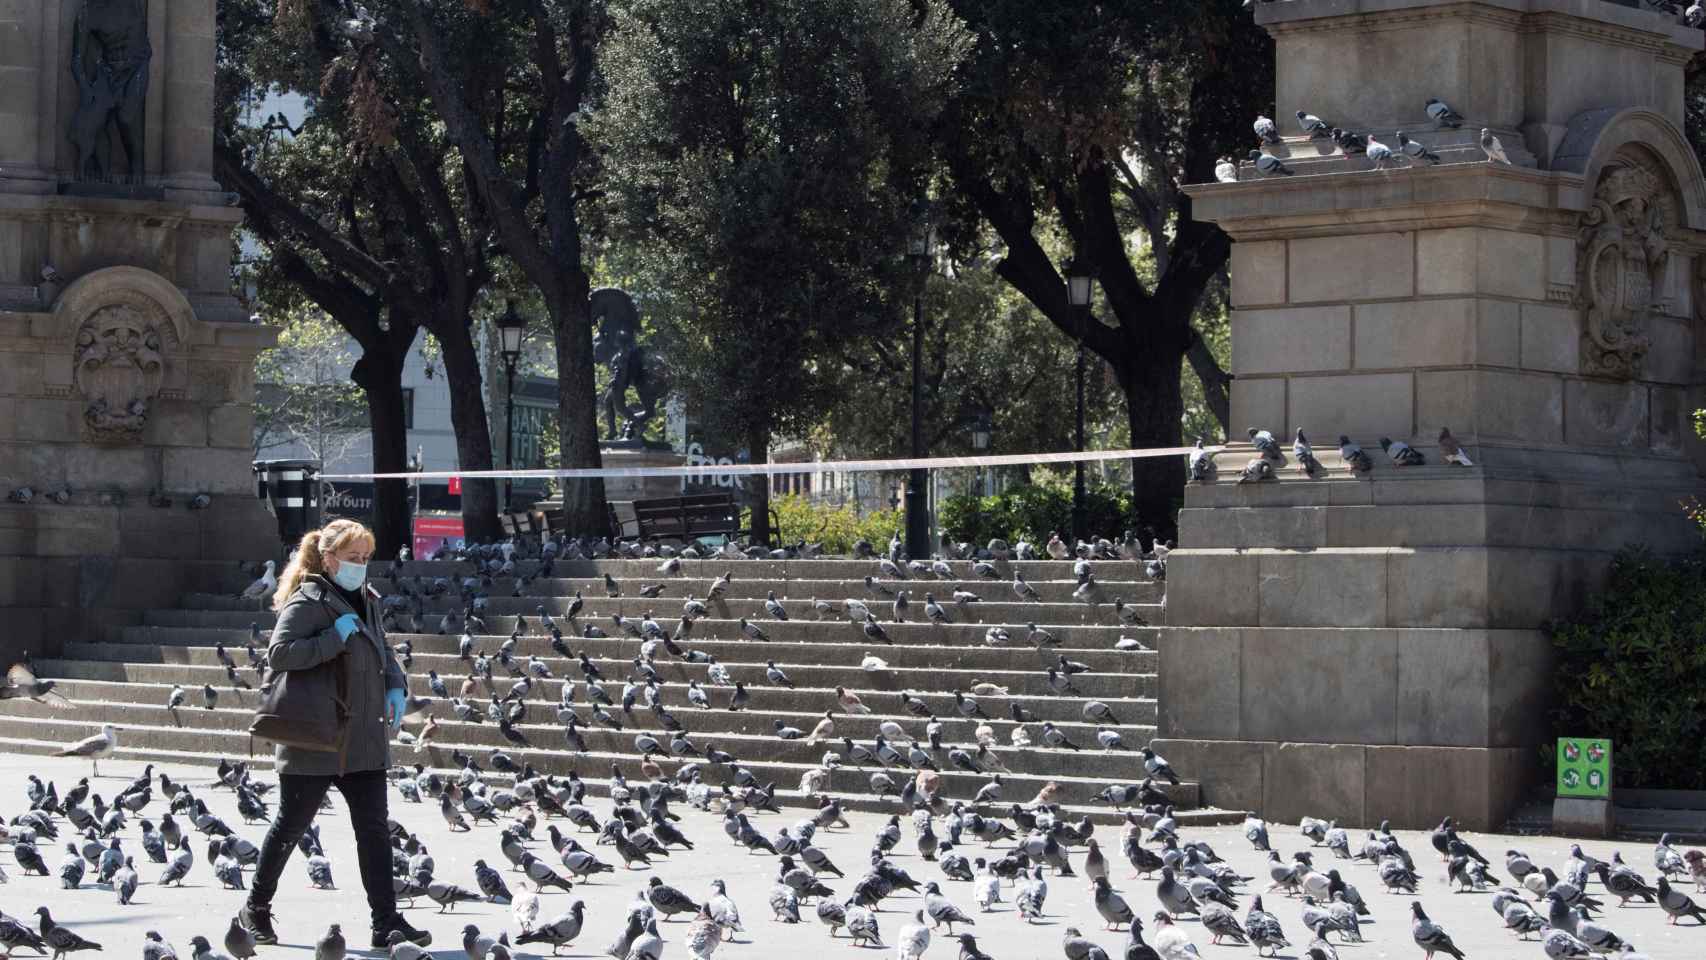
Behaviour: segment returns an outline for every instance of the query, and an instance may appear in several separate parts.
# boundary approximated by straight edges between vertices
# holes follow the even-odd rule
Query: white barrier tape
[[[1194,447],[1166,447],[1137,449],[905,459],[683,466],[677,467],[584,468],[551,470],[464,470],[409,473],[369,473],[321,474],[321,480],[363,480],[382,479],[427,480],[458,478],[465,479],[562,479],[737,476],[842,472],[892,472],[916,469],[941,469],[1104,461],[1187,455]],[[1204,448],[1212,453],[1221,449],[1217,446]]]

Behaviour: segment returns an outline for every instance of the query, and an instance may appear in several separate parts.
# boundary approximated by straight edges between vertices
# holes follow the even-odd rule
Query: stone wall
[[[1297,175],[1191,187],[1196,217],[1219,223],[1232,237],[1232,433],[1261,427],[1288,441],[1301,427],[1326,469],[1312,478],[1287,461],[1276,483],[1236,484],[1251,446],[1236,442],[1219,458],[1221,477],[1189,488],[1169,572],[1167,627],[1162,633],[1160,736],[1173,764],[1203,778],[1206,801],[1288,821],[1302,815],[1430,827],[1448,813],[1474,828],[1495,827],[1533,785],[1551,682],[1546,622],[1579,609],[1617,550],[1632,542],[1679,553],[1699,544],[1679,502],[1701,489],[1689,416],[1705,381],[1695,335],[1706,228],[1706,179],[1681,133],[1681,67],[1703,40],[1662,14],[1590,0],[1282,0],[1255,6],[1277,43],[1277,120],[1288,129],[1298,108],[1396,147],[1399,129],[1439,154],[1443,162],[1378,168],[1330,142],[1294,136],[1271,148]],[[1406,441],[1429,457],[1428,466],[1396,468],[1377,443],[1383,437]],[[1341,433],[1362,444],[1377,466],[1354,478],[1336,454]],[[1472,468],[1441,464],[1436,437],[1447,426],[1473,457]],[[1432,95],[1465,115],[1462,129],[1436,129],[1424,111]],[[1513,164],[1488,164],[1477,145],[1482,126],[1501,136]]]

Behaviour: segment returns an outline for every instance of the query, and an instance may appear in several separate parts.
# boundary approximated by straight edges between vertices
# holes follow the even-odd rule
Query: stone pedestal
[[[172,605],[199,581],[200,567],[279,555],[270,519],[254,497],[250,470],[254,355],[277,339],[274,329],[248,323],[231,289],[231,232],[242,218],[211,178],[215,0],[147,3],[148,81],[143,144],[145,182],[102,190],[80,178],[67,129],[78,99],[70,68],[73,26],[83,0],[0,5],[0,75],[0,493],[29,486],[36,494],[29,502],[0,501],[0,614],[9,628],[0,635],[0,662],[10,662],[25,649],[53,654],[64,641],[100,639],[102,628],[138,620],[142,609]],[[49,496],[69,487],[67,503]]]
[[[1702,38],[1659,13],[1592,0],[1282,0],[1255,7],[1277,44],[1277,118],[1285,130],[1298,109],[1396,146],[1398,129],[1440,153],[1442,164],[1379,169],[1325,141],[1295,138],[1272,148],[1298,175],[1261,180],[1245,165],[1239,182],[1191,187],[1195,217],[1219,223],[1232,237],[1234,438],[1253,425],[1286,439],[1302,427],[1327,471],[1312,479],[1288,461],[1271,484],[1235,483],[1252,449],[1237,443],[1219,458],[1220,478],[1189,488],[1169,569],[1168,626],[1161,635],[1160,751],[1204,783],[1205,801],[1291,821],[1302,815],[1430,827],[1448,813],[1472,829],[1498,826],[1533,783],[1551,679],[1545,622],[1575,610],[1626,543],[1684,552],[1698,543],[1677,502],[1701,489],[1687,412],[1699,403],[1695,328],[1699,253],[1706,248],[1706,180],[1681,134],[1681,69]],[[1359,442],[1377,462],[1372,475],[1353,478],[1335,453],[1341,433]],[[1404,440],[1428,456],[1428,466],[1396,468],[1377,445],[1381,436]],[[1428,97],[1441,97],[1465,116],[1461,130],[1436,130],[1424,111]],[[1448,426],[1475,460],[1472,468],[1443,465],[1436,445]],[[1484,126],[1501,136],[1515,165],[1489,165],[1475,145]]]
[[[1552,820],[1552,832],[1558,835],[1581,838],[1607,839],[1615,835],[1616,829],[1615,807],[1612,800],[1559,797],[1554,800]]]
[[[604,481],[606,499],[613,503],[637,500],[681,496],[682,482],[679,477],[607,477]],[[600,448],[601,464],[606,468],[678,467],[685,465],[686,457],[670,449],[639,445],[618,445]]]

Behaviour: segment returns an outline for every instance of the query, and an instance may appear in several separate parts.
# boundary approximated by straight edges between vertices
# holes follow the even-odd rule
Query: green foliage
[[[778,523],[776,541],[787,545],[801,541],[822,544],[826,552],[833,554],[849,554],[854,542],[862,538],[880,546],[886,544],[891,535],[904,527],[904,520],[899,510],[878,510],[861,515],[850,505],[836,507],[816,504],[804,497],[790,494],[772,498],[770,504]]]
[[[254,448],[256,455],[287,445],[300,446],[306,456],[326,462],[337,461],[367,434],[366,408],[360,391],[348,377],[355,358],[352,343],[342,329],[324,313],[311,307],[300,307],[272,319],[281,328],[277,344],[258,354],[255,360]]]
[[[1578,620],[1552,625],[1550,632],[1556,650],[1554,727],[1557,734],[1611,738],[1614,743],[1614,785],[1629,788],[1706,789],[1706,621],[1706,555],[1666,561],[1641,550],[1627,550],[1614,559],[1606,585]]]
[[[1045,541],[1051,531],[1068,531],[1071,523],[1072,492],[1070,483],[1045,481],[1016,485],[992,496],[956,495],[941,502],[939,523],[945,535],[953,541],[982,544],[997,536],[1011,543],[1023,538],[1039,544]],[[1132,513],[1130,496],[1111,487],[1091,483],[1086,490],[1086,517],[1090,529],[1108,536],[1130,527]]]

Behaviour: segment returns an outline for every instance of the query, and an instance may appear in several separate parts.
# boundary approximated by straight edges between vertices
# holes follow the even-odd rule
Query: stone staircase
[[[831,750],[844,754],[842,735],[870,747],[883,720],[894,721],[923,743],[925,721],[902,708],[901,690],[920,695],[945,724],[944,749],[936,752],[947,798],[969,800],[988,778],[952,768],[945,748],[975,743],[976,721],[960,719],[952,694],[985,682],[1008,688],[1008,695],[977,695],[1000,740],[996,752],[1005,765],[1003,802],[1027,803],[1051,779],[1068,811],[1105,820],[1117,815],[1094,798],[1104,787],[1143,779],[1139,749],[1155,735],[1157,662],[1153,628],[1121,626],[1111,601],[1121,596],[1153,624],[1162,621],[1162,584],[1145,580],[1137,562],[1095,562],[1102,603],[1074,601],[1071,563],[1047,561],[999,564],[1004,580],[974,580],[967,562],[952,564],[965,580],[878,581],[891,590],[907,589],[920,618],[926,590],[945,600],[959,587],[985,598],[962,608],[945,602],[954,623],[893,622],[890,601],[871,595],[863,577],[879,575],[875,562],[845,560],[737,561],[685,560],[680,576],[660,576],[656,560],[558,562],[552,579],[534,579],[520,598],[507,578],[492,583],[476,646],[494,654],[522,614],[529,630],[514,649],[518,662],[537,654],[556,678],[536,685],[521,731],[534,746],[518,749],[505,742],[494,724],[455,721],[446,703],[434,702],[439,734],[424,752],[394,744],[393,761],[452,770],[451,750],[461,748],[490,770],[486,757],[496,748],[549,774],[581,773],[594,794],[603,791],[613,762],[628,778],[641,778],[635,733],[660,731],[653,713],[637,705],[620,732],[583,722],[587,754],[570,754],[555,715],[565,681],[580,682],[580,669],[554,652],[535,612],[541,604],[561,622],[576,591],[585,598],[579,624],[596,624],[612,637],[587,640],[564,623],[568,647],[589,654],[617,702],[641,643],[621,635],[611,615],[640,618],[649,612],[671,630],[688,595],[704,598],[715,576],[731,571],[731,586],[681,646],[711,655],[752,693],[749,710],[724,710],[733,687],[713,687],[705,666],[657,654],[664,707],[687,727],[694,742],[730,753],[761,782],[775,781],[781,802],[801,803],[800,778]],[[229,580],[184,597],[181,608],[148,611],[137,625],[115,628],[99,642],[68,642],[61,658],[34,661],[39,676],[56,679],[75,712],[14,700],[0,716],[0,750],[46,751],[89,734],[103,721],[121,727],[119,756],[204,763],[249,755],[247,728],[257,693],[233,691],[213,648],[222,641],[241,666],[252,623],[270,631],[274,616],[259,603],[236,597],[246,582],[233,570]],[[456,604],[453,595],[434,598],[418,632],[393,629],[390,641],[412,643],[411,691],[429,697],[428,670],[435,670],[455,694],[470,665],[457,657],[457,636],[437,635],[439,613]],[[817,621],[812,598],[841,603],[849,597],[865,600],[894,643],[873,644],[846,617]],[[396,593],[395,578],[465,577],[469,563],[374,563],[371,572],[381,593]],[[827,792],[854,808],[883,809],[868,787],[872,769],[843,765],[832,773]],[[1127,751],[1103,751],[1081,710],[1088,699],[1100,699],[1114,711]],[[1196,783],[1167,788],[1184,822],[1215,823],[1240,819],[1243,813],[1201,809]],[[1055,696],[1043,671],[1062,654],[1091,668],[1072,678],[1081,695]],[[808,731],[830,709],[836,710],[835,740],[824,744],[781,740],[774,721]],[[1029,748],[1011,746],[1011,702],[1034,714]],[[1052,720],[1082,751],[1041,747],[1041,720]],[[1058,650],[1039,651],[1025,642],[1028,621],[1044,627],[1062,641]],[[839,711],[836,686],[856,692],[873,713],[857,717]],[[1019,602],[1010,585],[1014,567],[1038,590],[1042,603]],[[714,709],[695,709],[685,698],[689,679],[708,691]],[[190,702],[173,716],[164,706],[173,683],[184,686]],[[766,660],[784,668],[797,689],[774,686],[766,678]],[[763,606],[770,590],[784,603],[789,621],[769,620]],[[984,644],[988,625],[1005,625],[1013,638],[1003,647]],[[749,641],[739,629],[741,616],[761,625],[771,642]],[[887,660],[888,669],[869,673],[860,666],[867,651]],[[1146,649],[1130,653],[1114,649],[1120,636],[1136,637]],[[732,779],[730,769],[703,765],[712,784]],[[202,707],[204,682],[220,692],[216,710]],[[606,598],[603,574],[617,578],[624,596]],[[642,583],[664,584],[662,597],[637,596]],[[270,744],[254,744],[259,766],[270,762]],[[575,695],[582,721],[589,719],[583,686]],[[501,664],[493,675],[500,692],[509,685]],[[667,772],[686,760],[660,757]],[[894,770],[896,784],[911,773]]]

